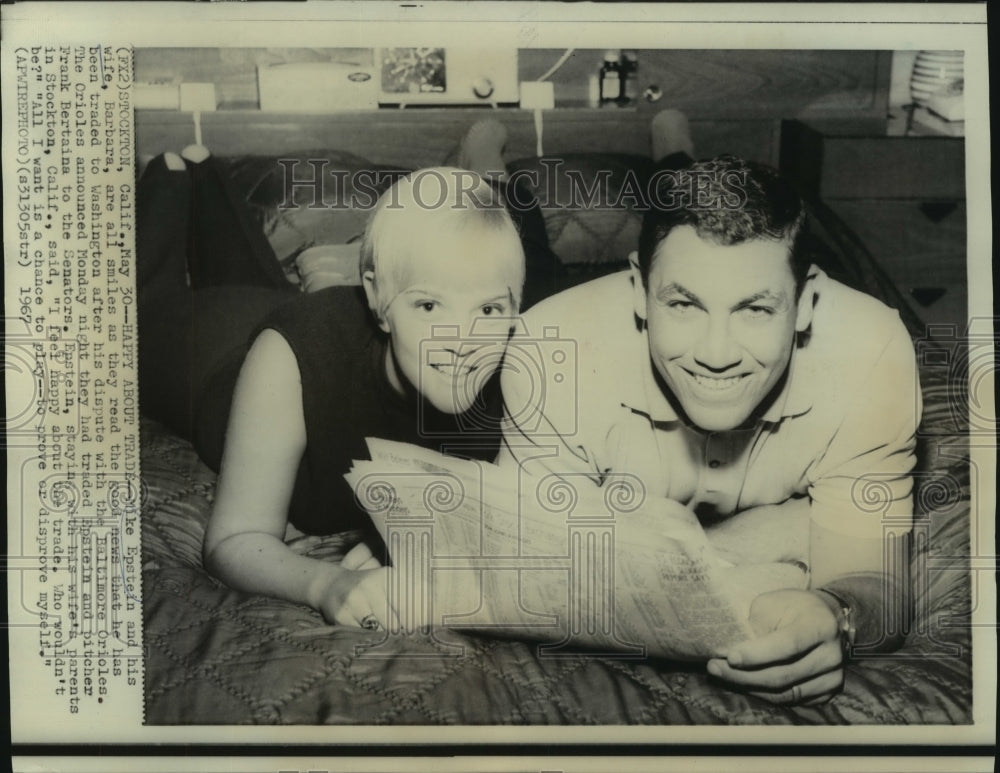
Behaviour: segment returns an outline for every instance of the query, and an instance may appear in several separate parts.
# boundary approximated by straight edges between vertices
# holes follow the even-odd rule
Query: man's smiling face
[[[801,308],[789,259],[788,242],[760,239],[725,246],[699,237],[692,225],[675,227],[655,251],[645,292],[636,269],[636,314],[646,320],[651,358],[656,368],[691,422],[707,431],[726,431],[743,425],[768,398],[788,367],[797,331],[805,331],[811,320],[811,297],[804,293]]]

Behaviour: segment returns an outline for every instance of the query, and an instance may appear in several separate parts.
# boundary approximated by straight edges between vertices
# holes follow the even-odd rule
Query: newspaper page
[[[985,9],[982,5],[581,4],[537,3],[20,3],[2,5],[5,452],[7,460],[7,590],[11,734],[16,770],[607,770],[610,754],[627,753],[630,770],[658,770],[681,743],[691,756],[670,761],[684,769],[851,770],[981,770],[992,764],[996,722],[994,318],[991,267],[989,80]],[[924,137],[922,160],[953,159],[913,182],[905,153],[896,167],[876,167],[881,149],[821,158],[824,171],[841,170],[840,204],[873,213],[851,225],[865,245],[897,232],[917,258],[875,285],[897,285],[938,342],[920,360],[925,371],[944,374],[931,411],[945,433],[920,435],[915,483],[937,516],[914,529],[917,612],[904,650],[851,663],[846,693],[824,708],[775,709],[764,701],[711,686],[698,660],[677,672],[649,666],[650,650],[705,652],[716,646],[656,621],[638,589],[650,579],[636,567],[686,567],[690,573],[652,577],[662,589],[718,577],[705,598],[744,608],[761,578],[733,579],[688,540],[664,539],[660,548],[629,537],[630,520],[613,507],[586,512],[579,527],[565,510],[530,520],[531,541],[481,479],[465,490],[468,519],[443,517],[444,498],[393,534],[406,536],[434,511],[433,550],[422,554],[456,606],[448,634],[487,630],[494,620],[471,603],[529,587],[534,595],[502,609],[532,646],[532,657],[452,691],[449,706],[475,713],[520,677],[529,688],[597,670],[588,690],[604,689],[577,713],[541,692],[498,720],[463,721],[412,691],[416,682],[434,688],[462,669],[445,663],[440,683],[421,679],[413,660],[378,667],[353,655],[365,634],[329,624],[310,608],[229,589],[206,573],[200,553],[217,481],[187,439],[143,415],[138,370],[137,184],[149,161],[197,142],[225,160],[267,157],[269,179],[307,196],[312,149],[327,148],[342,165],[361,159],[365,173],[442,163],[474,120],[494,113],[512,126],[506,160],[578,153],[649,155],[648,120],[662,106],[679,106],[711,152],[755,153],[777,164],[782,121],[868,121],[886,106],[897,120],[922,88],[917,54],[941,70],[953,65],[936,55],[962,53],[964,121],[916,112],[893,142]],[[409,106],[398,83],[370,103],[326,90],[331,74],[377,50],[449,47],[519,54],[518,98],[493,108],[434,104],[439,83]],[[343,208],[332,187],[325,208],[300,208],[302,219],[339,212],[347,221],[315,241],[355,250],[368,210]],[[639,78],[604,105],[599,75],[606,51],[638,52]],[[931,679],[913,678],[903,704],[876,694],[880,678],[944,664],[949,687],[930,699]],[[306,245],[284,213],[268,221],[272,246],[286,258]],[[342,545],[291,533],[287,543],[304,556],[339,557]],[[720,757],[761,743],[806,752],[786,759]],[[853,744],[883,754],[878,758],[821,758],[815,752]],[[558,232],[581,250],[593,235],[565,216]],[[603,596],[578,594],[570,581],[575,560]],[[670,615],[729,614],[727,605],[670,606]],[[927,227],[900,231],[893,218],[911,204]],[[876,168],[884,186],[858,200],[862,171]],[[599,621],[589,641],[559,628],[565,621]],[[312,694],[318,707],[308,719],[281,712]],[[659,709],[676,703],[703,713],[664,719]],[[346,695],[355,698],[358,714],[328,710]],[[335,261],[328,274],[351,275],[356,265]],[[135,744],[158,745],[158,754],[140,759]],[[418,474],[448,480],[452,473],[431,468]],[[409,554],[396,552],[416,570],[417,542]],[[946,749],[944,758],[925,754],[926,743]],[[363,713],[400,697],[392,711]],[[944,543],[935,527],[957,523]],[[943,609],[930,604],[939,594],[953,600]],[[871,701],[853,701],[873,683]],[[546,646],[558,657],[535,657]]]
[[[717,556],[693,513],[667,499],[646,498],[639,484],[623,476],[607,481],[604,488],[554,477],[523,480],[492,465],[456,459],[412,445],[369,438],[370,462],[357,462],[346,477],[375,522],[401,575],[428,579],[428,586],[405,589],[405,598],[389,599],[403,630],[437,624],[500,635],[547,641],[554,651],[600,651],[610,654],[703,660],[755,635],[749,622],[749,602],[759,594],[784,587],[805,588],[806,574],[796,566],[775,564],[734,567]],[[427,533],[431,535],[424,552],[406,550]],[[406,619],[410,609],[426,612],[426,618]],[[426,598],[414,604],[410,597],[419,594]]]

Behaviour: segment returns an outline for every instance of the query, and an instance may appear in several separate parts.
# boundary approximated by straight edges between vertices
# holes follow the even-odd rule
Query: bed
[[[451,630],[394,636],[327,624],[318,613],[304,606],[231,590],[208,575],[201,564],[201,544],[215,489],[215,475],[199,460],[191,445],[151,419],[141,419],[144,638],[146,647],[145,722],[151,724],[564,725],[971,724],[972,718],[970,547],[970,470],[964,369],[957,338],[926,339],[914,314],[855,237],[819,201],[810,205],[818,252],[829,273],[897,307],[917,342],[924,406],[919,442],[912,576],[913,614],[904,648],[894,654],[851,661],[843,692],[822,707],[781,707],[720,687],[696,664],[588,655],[545,657],[530,643],[469,635]],[[300,190],[288,204],[277,159],[264,157],[227,158],[233,175],[290,275],[301,278],[296,268],[309,246],[352,242],[363,227],[364,213],[353,209],[311,209]],[[566,266],[565,286],[618,269],[638,235],[639,214],[624,201],[624,206],[592,210],[553,206],[544,211],[552,247]],[[560,171],[611,169],[610,185],[619,187],[630,169],[641,175],[648,162],[633,156],[566,156]],[[304,555],[335,560],[353,545],[359,535],[347,533],[324,537],[295,537],[289,544]],[[345,153],[326,150],[293,154],[292,158],[327,158],[331,168],[397,171]],[[511,168],[536,169],[540,159],[523,159]]]

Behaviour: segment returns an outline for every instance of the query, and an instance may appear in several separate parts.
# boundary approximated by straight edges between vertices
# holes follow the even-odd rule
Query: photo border
[[[970,315],[992,315],[992,278],[979,256],[989,256],[991,231],[989,163],[988,78],[985,7],[976,5],[881,5],[859,6],[746,5],[702,7],[686,5],[572,6],[581,18],[567,24],[566,7],[556,4],[501,4],[491,2],[460,5],[379,3],[223,4],[164,3],[63,4],[29,3],[4,7],[4,49],[21,41],[51,43],[108,41],[137,47],[214,46],[238,42],[240,47],[353,46],[375,27],[382,45],[414,45],[446,35],[462,39],[488,29],[491,45],[550,48],[578,47],[683,48],[841,48],[885,50],[895,48],[963,48],[966,52],[966,150]],[[714,727],[457,727],[196,727],[131,725],[142,709],[105,737],[113,718],[101,715],[88,723],[71,724],[20,704],[12,707],[15,743],[72,743],[91,739],[96,743],[219,744],[302,744],[359,743],[413,747],[438,743],[457,748],[476,744],[529,745],[576,744],[585,745],[678,744],[727,745],[731,744],[854,745],[992,744],[996,701],[996,641],[994,621],[981,616],[995,609],[995,586],[988,580],[979,583],[978,626],[973,629],[975,724],[963,727],[828,727],[824,728]],[[995,481],[987,481],[974,493],[973,512],[979,512],[980,550],[992,551],[995,523],[981,517],[995,501]],[[995,470],[995,444],[973,444],[973,465]],[[990,553],[978,560],[996,561]]]

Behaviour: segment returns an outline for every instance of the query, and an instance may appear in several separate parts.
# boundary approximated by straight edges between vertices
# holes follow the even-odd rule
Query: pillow
[[[332,286],[361,284],[359,268],[360,241],[349,244],[336,244],[320,245],[306,249],[297,256],[296,263],[301,281],[301,289],[306,292],[314,292]]]
[[[279,156],[244,156],[227,158],[236,187],[244,193],[250,208],[287,273],[295,275],[297,258],[307,249],[322,245],[344,245],[360,238],[377,197],[397,179],[412,170],[378,164],[348,152],[328,149],[290,153]],[[641,204],[635,194],[642,191],[651,169],[651,159],[636,155],[600,153],[572,153],[561,156],[524,158],[507,164],[508,171],[539,200],[552,251],[571,269],[593,266],[623,267],[629,253],[636,248],[641,220]],[[356,268],[348,269],[344,254],[311,255],[297,267],[311,274],[309,289],[316,289],[328,281],[358,283]],[[320,187],[303,183],[319,177]]]
[[[517,160],[506,165],[513,179],[519,180],[539,201],[552,249],[569,268],[583,264],[623,264],[637,245],[642,213],[641,197],[652,167],[651,159],[637,155],[602,153],[572,153],[554,157],[534,157]]]
[[[291,265],[301,252],[316,245],[345,244],[360,237],[377,198],[398,178],[411,170],[376,164],[357,155],[337,150],[308,150],[276,156],[249,156],[228,158],[232,179],[245,196],[250,208],[283,266]],[[309,181],[318,180],[318,185],[302,184],[302,180]]]

